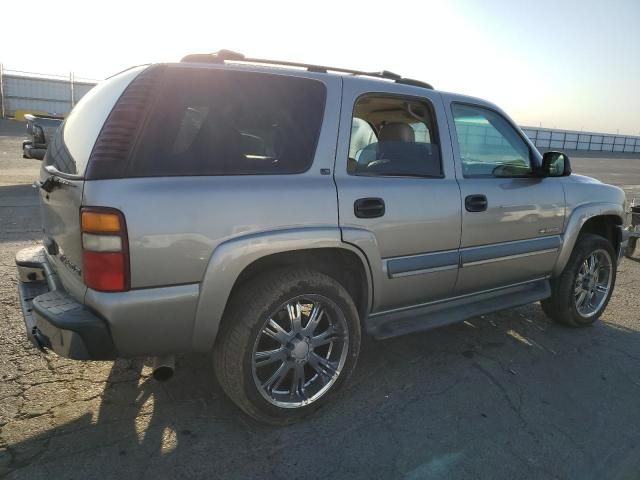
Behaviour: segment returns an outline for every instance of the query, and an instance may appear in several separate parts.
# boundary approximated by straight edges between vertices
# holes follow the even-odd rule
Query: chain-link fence
[[[640,153],[640,137],[584,132],[569,131],[530,127],[521,127],[524,132],[539,149],[578,150],[615,152]]]
[[[19,117],[26,112],[65,116],[80,99],[96,84],[98,80],[80,79],[70,72],[69,76],[50,75],[4,69],[0,63],[0,118]],[[523,131],[540,150],[554,149],[635,153],[640,153],[640,136],[631,136],[571,131],[532,127],[522,127]]]
[[[2,118],[19,117],[26,112],[65,116],[73,107],[97,82],[96,80],[78,78],[72,72],[67,76],[53,75],[4,69],[0,63],[0,113]]]

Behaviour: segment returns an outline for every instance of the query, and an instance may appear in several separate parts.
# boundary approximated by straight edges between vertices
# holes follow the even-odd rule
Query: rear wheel
[[[352,299],[343,287],[331,277],[311,270],[280,269],[261,276],[240,287],[230,300],[214,351],[214,367],[221,386],[230,398],[244,411],[258,420],[274,424],[288,424],[316,410],[343,384],[355,367],[360,347],[360,328],[357,311]]]
[[[544,312],[556,322],[575,327],[591,325],[598,319],[605,309],[609,301],[614,288],[616,276],[615,252],[610,242],[605,238],[592,234],[584,234],[579,237],[570,258],[561,275],[551,281],[552,291],[551,297],[541,302]]]

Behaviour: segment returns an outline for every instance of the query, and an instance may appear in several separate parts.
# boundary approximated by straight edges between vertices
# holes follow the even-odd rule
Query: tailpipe
[[[152,362],[153,373],[152,374],[153,378],[158,381],[166,381],[170,379],[173,375],[175,368],[175,357],[172,355],[168,355],[170,356],[153,357]]]

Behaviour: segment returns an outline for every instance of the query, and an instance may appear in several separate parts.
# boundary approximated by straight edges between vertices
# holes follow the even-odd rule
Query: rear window
[[[130,165],[130,176],[281,174],[299,173],[307,170],[312,163],[321,126],[326,94],[324,84],[315,80],[302,78],[247,72],[174,68],[169,71]]]
[[[84,175],[88,160],[97,137],[105,121],[114,105],[125,89],[138,74],[148,67],[140,66],[122,72],[100,83],[88,92],[73,109],[52,139],[45,158],[45,165],[51,165],[60,172],[73,175]]]

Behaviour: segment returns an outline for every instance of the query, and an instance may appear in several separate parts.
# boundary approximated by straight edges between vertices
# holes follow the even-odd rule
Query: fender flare
[[[306,250],[318,248],[338,248],[355,253],[362,263],[366,278],[370,311],[373,295],[371,272],[367,258],[360,250],[349,244],[342,241],[340,229],[336,227],[308,227],[262,232],[228,240],[216,247],[210,258],[200,285],[200,291],[193,328],[192,345],[194,351],[209,351],[214,344],[228,299],[238,277],[245,268],[257,260],[269,255],[299,250]]]
[[[565,232],[563,236],[563,242],[552,273],[553,278],[561,274],[569,259],[583,225],[590,219],[594,217],[608,215],[617,216],[623,224],[624,220],[624,210],[621,204],[601,202],[603,203],[591,203],[579,206],[573,210],[566,224]]]

